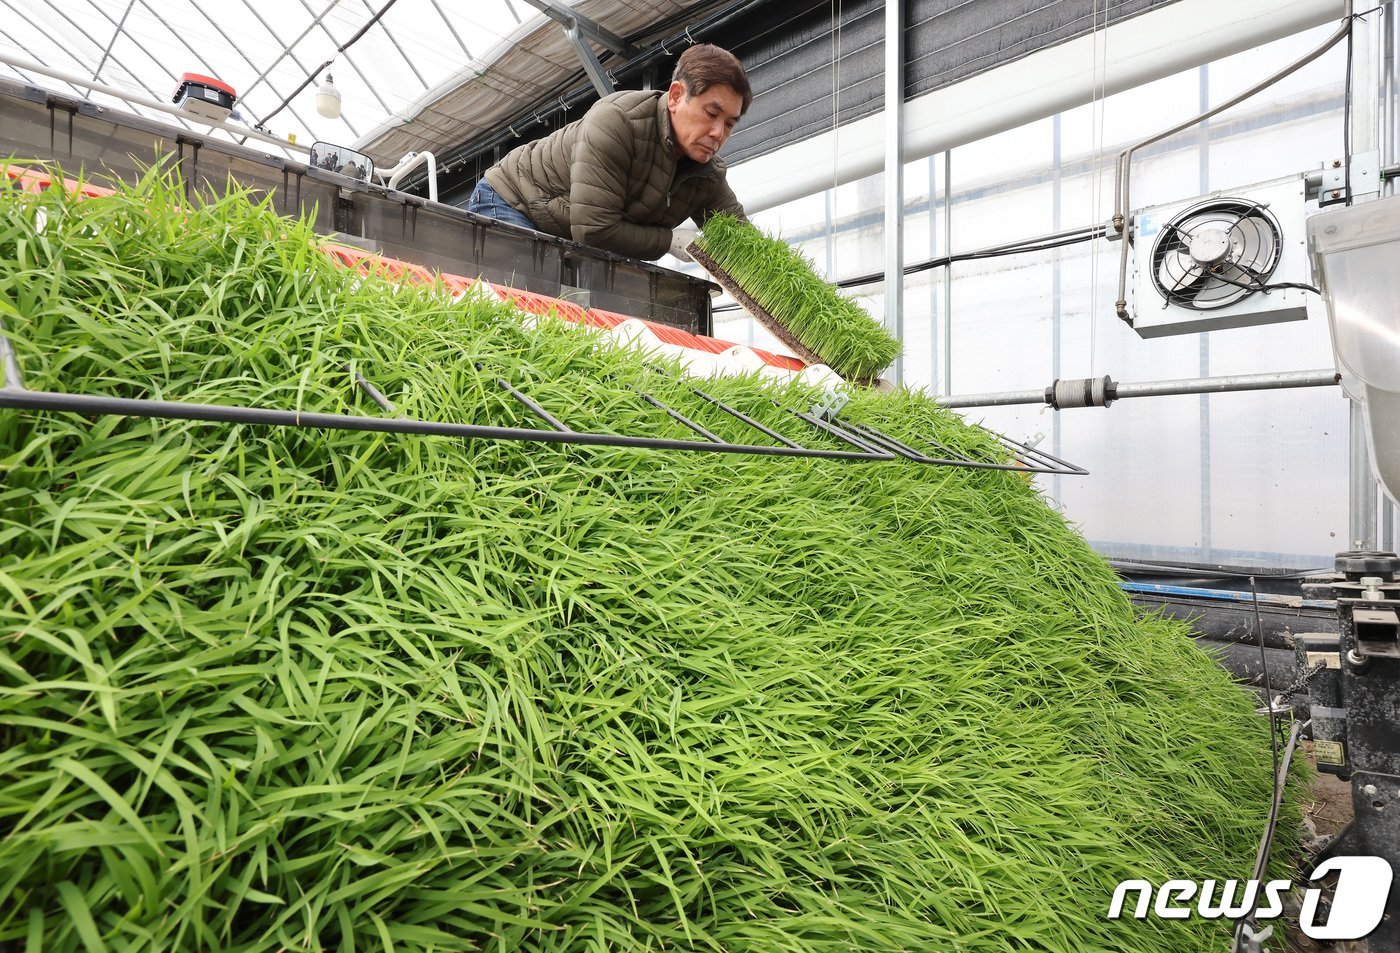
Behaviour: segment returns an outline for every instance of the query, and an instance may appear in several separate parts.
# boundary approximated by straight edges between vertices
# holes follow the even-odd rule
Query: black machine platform
[[[83,176],[100,185],[103,179],[133,181],[158,161],[172,164],[189,188],[220,195],[230,182],[269,196],[279,214],[310,217],[319,232],[430,269],[489,281],[706,335],[711,334],[710,281],[538,232],[493,221],[458,208],[323,170],[257,149],[9,80],[0,80],[0,156],[57,163],[68,177]]]

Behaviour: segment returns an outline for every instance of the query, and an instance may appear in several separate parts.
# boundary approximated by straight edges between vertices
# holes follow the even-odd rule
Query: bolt
[[[1331,193],[1331,197],[1335,199],[1340,197],[1340,190],[1333,190]]]
[[[1377,792],[1377,787],[1373,784],[1368,784],[1363,787],[1363,792],[1368,796],[1374,796]]]
[[[1342,164],[1341,159],[1333,159],[1332,162],[1332,168],[1340,168]]]

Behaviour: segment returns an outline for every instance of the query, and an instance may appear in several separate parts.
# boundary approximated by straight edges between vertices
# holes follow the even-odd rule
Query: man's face
[[[725,143],[739,119],[743,103],[741,95],[728,85],[713,85],[697,96],[688,96],[685,84],[675,81],[669,87],[667,101],[678,156],[686,156],[699,163],[708,163]]]

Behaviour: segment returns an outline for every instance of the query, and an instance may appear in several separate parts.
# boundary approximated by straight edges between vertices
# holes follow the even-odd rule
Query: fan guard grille
[[[1282,247],[1282,231],[1276,219],[1264,204],[1241,198],[1210,199],[1183,210],[1160,230],[1153,246],[1150,265],[1153,284],[1167,303],[1193,310],[1211,310],[1229,306],[1256,292],[1270,277],[1279,264]]]

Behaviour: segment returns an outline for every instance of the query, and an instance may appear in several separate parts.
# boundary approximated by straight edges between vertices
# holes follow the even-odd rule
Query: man
[[[692,217],[699,226],[718,211],[744,217],[744,209],[726,183],[726,165],[716,156],[753,99],[743,66],[730,52],[704,43],[682,53],[667,91],[623,91],[603,97],[581,118],[542,139],[517,147],[486,172],[469,199],[467,210],[633,257],[654,260],[668,252],[689,261],[684,249],[697,233],[680,225]]]

